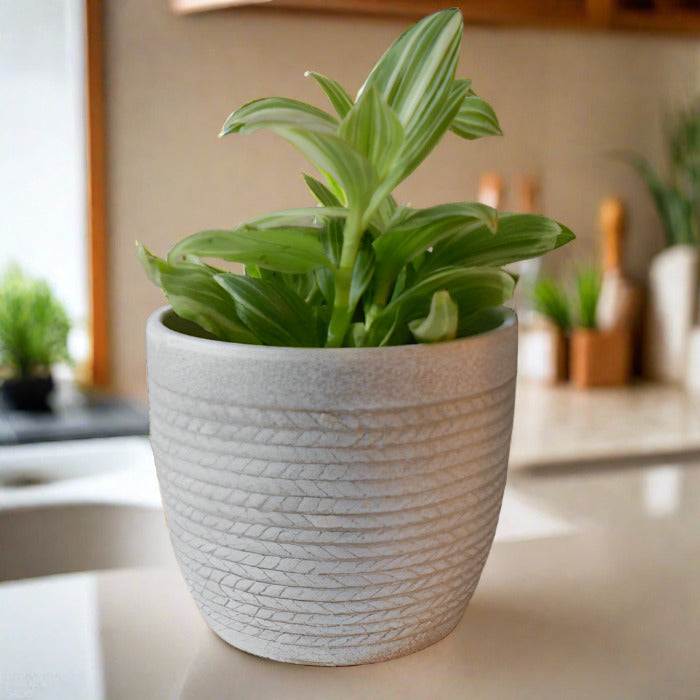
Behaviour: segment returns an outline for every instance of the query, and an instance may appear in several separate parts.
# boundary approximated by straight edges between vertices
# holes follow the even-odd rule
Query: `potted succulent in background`
[[[626,158],[635,168],[645,182],[663,226],[666,237],[666,247],[652,262],[649,273],[648,306],[645,337],[645,372],[653,378],[680,382],[685,376],[688,339],[693,325],[697,322],[698,304],[700,225],[700,101],[678,112],[667,119],[666,133],[669,173],[666,179],[656,173],[642,156],[626,154]]]
[[[631,373],[631,345],[629,327],[622,325],[603,330],[598,327],[597,318],[597,311],[602,279],[600,274],[596,268],[591,267],[580,270],[576,277],[576,293],[578,317],[571,336],[570,359],[570,378],[573,385],[581,388],[603,386],[617,386],[628,383]]]
[[[53,364],[68,360],[67,339],[70,328],[70,323],[64,308],[55,298],[49,286],[45,281],[32,278],[23,273],[18,267],[11,266],[0,279],[0,370],[4,379],[2,386],[3,397],[7,405],[18,410],[43,411],[48,409],[48,398],[55,385],[50,371]]]
[[[479,578],[496,526],[505,480],[513,410],[517,333],[515,314],[501,305],[512,295],[515,279],[501,266],[550,251],[574,238],[567,228],[543,216],[501,214],[481,204],[460,203],[417,209],[397,205],[390,192],[421,163],[448,129],[467,140],[501,132],[493,110],[470,90],[470,81],[454,77],[462,38],[462,15],[455,9],[436,13],[408,29],[381,58],[354,99],[334,80],[310,72],[330,101],[337,115],[287,98],[266,98],[242,106],[226,120],[221,135],[269,129],[303,151],[324,178],[304,177],[319,205],[261,215],[229,231],[206,231],[184,238],[161,260],[139,245],[138,254],[151,280],[162,288],[171,305],[148,319],[147,338],[151,439],[171,538],[181,569],[203,616],[216,633],[235,647],[269,658],[298,663],[337,665],[378,661],[418,650],[445,636],[459,621]],[[232,274],[201,261],[204,257],[245,264],[245,276]]]
[[[569,336],[571,329],[571,320],[570,301],[562,285],[551,279],[544,278],[538,280],[534,285],[532,293],[534,308],[547,322],[548,352],[545,352],[547,364],[549,368],[547,375],[552,382],[562,382],[568,380],[569,370]]]

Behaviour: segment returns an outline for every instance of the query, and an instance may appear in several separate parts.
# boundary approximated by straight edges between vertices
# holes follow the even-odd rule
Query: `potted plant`
[[[625,156],[642,178],[647,187],[663,226],[666,238],[666,248],[654,258],[650,266],[645,339],[645,371],[652,378],[681,382],[685,374],[688,339],[698,311],[698,300],[700,225],[700,100],[689,107],[678,111],[666,120],[666,141],[669,165],[667,178],[658,174],[643,157],[629,154]]]
[[[569,336],[571,329],[571,316],[569,299],[563,287],[554,280],[546,278],[541,278],[534,284],[532,295],[535,310],[547,321],[548,350],[545,360],[549,368],[547,374],[551,382],[563,382],[568,379],[569,371]]]
[[[571,337],[570,362],[570,378],[573,384],[579,388],[603,386],[618,386],[628,382],[631,374],[631,338],[629,328],[622,324],[605,330],[598,328],[597,311],[601,288],[601,276],[597,269],[591,267],[580,270],[576,277],[576,285],[578,312],[578,318]]]
[[[54,387],[51,368],[56,362],[69,360],[67,348],[67,338],[70,328],[70,322],[63,306],[58,302],[48,284],[43,280],[35,279],[25,274],[17,266],[10,266],[0,279],[0,372],[4,377],[2,391],[5,402],[9,407],[19,410],[38,411],[48,410],[48,398]]]
[[[511,296],[516,279],[500,266],[552,250],[574,238],[567,228],[542,216],[501,214],[484,204],[458,203],[418,209],[397,205],[390,192],[420,164],[448,129],[467,139],[501,133],[493,109],[470,89],[470,81],[454,78],[462,35],[461,13],[453,9],[431,15],[407,30],[380,59],[354,99],[334,80],[311,72],[338,115],[290,99],[266,98],[242,106],[226,120],[221,135],[269,129],[299,148],[319,170],[324,180],[303,176],[319,205],[261,215],[229,231],[203,231],[179,241],[162,260],[139,245],[138,254],[151,280],[162,288],[172,307],[154,313],[146,326],[152,444],[173,546],[191,592],[209,626],[229,644],[261,656],[296,663],[339,665],[378,661],[415,651],[443,638],[458,622],[479,579],[496,526],[505,480],[513,409],[517,333],[515,314],[501,305]],[[245,264],[245,276],[235,275],[201,261],[206,257]]]

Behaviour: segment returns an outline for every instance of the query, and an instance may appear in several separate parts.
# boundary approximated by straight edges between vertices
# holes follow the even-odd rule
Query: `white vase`
[[[690,245],[677,245],[667,248],[655,257],[651,264],[649,274],[648,303],[645,336],[645,374],[654,379],[675,382],[683,381],[686,371],[686,356],[689,333],[694,323],[698,301],[698,248]]]
[[[443,344],[357,349],[301,349],[242,345],[199,338],[178,331],[184,324],[167,308],[152,314],[147,327],[148,369],[151,439],[165,511],[175,553],[192,595],[208,625],[227,643],[251,653],[280,661],[321,665],[345,665],[379,661],[414,652],[444,638],[458,623],[477,584],[492,543],[505,484],[513,415],[518,324],[512,311],[498,330]]]

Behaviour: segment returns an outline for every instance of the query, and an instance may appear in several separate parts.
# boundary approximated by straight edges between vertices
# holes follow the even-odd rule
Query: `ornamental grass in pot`
[[[339,665],[379,661],[416,651],[442,638],[458,623],[476,585],[495,532],[505,480],[513,410],[517,333],[515,313],[501,305],[512,295],[516,279],[501,266],[550,251],[574,238],[567,228],[542,216],[501,214],[482,204],[456,203],[420,209],[397,205],[390,192],[419,165],[448,129],[468,140],[501,132],[493,109],[455,75],[462,34],[462,15],[452,8],[427,17],[402,34],[373,69],[354,100],[336,81],[311,72],[337,114],[286,98],[262,98],[239,108],[226,120],[221,135],[269,129],[301,150],[320,172],[320,179],[303,176],[319,205],[261,215],[229,231],[206,231],[184,238],[161,260],[139,245],[138,254],[151,280],[162,288],[172,307],[155,312],[147,326],[151,437],[171,539],[189,589],[211,629],[233,646],[268,658],[297,663]],[[244,264],[246,275],[235,275],[201,261],[206,257]]]
[[[31,277],[15,265],[11,265],[0,278],[0,374],[4,403],[11,409],[23,411],[49,411],[49,396],[54,389],[54,381],[51,371],[53,364],[70,360],[67,345],[70,323],[67,313],[46,281]]]
[[[607,329],[600,329],[597,319],[602,277],[595,267],[580,269],[576,276],[576,284],[577,320],[571,336],[570,359],[570,378],[573,385],[578,388],[620,386],[629,382],[632,368],[632,353],[631,332],[629,326],[622,323]]]
[[[569,338],[571,331],[571,315],[569,298],[563,286],[552,279],[544,278],[537,281],[533,288],[532,294],[535,310],[546,320],[547,326],[548,351],[544,359],[548,370],[546,374],[551,384],[566,382],[569,376]]]

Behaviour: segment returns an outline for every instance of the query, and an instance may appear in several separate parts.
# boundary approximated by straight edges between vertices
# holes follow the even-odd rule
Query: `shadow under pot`
[[[45,412],[50,410],[48,399],[55,386],[52,375],[37,376],[6,379],[2,385],[2,394],[4,401],[8,408],[23,411]]]
[[[626,385],[630,381],[632,354],[630,331],[622,326],[608,330],[575,329],[571,335],[570,358],[570,379],[572,384],[578,388],[616,386]]]

